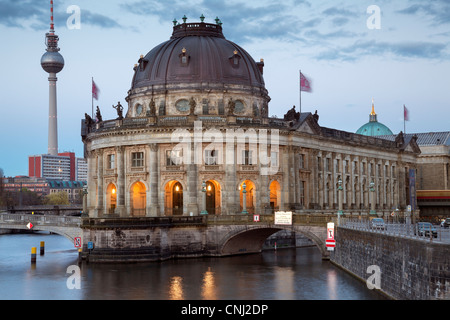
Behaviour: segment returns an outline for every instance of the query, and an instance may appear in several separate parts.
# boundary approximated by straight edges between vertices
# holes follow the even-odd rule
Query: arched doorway
[[[255,192],[255,184],[250,180],[245,180],[239,185],[240,203],[240,211],[241,213],[244,209],[243,203],[244,195],[243,190],[244,192],[244,182],[245,184],[245,189],[246,193],[245,194],[246,204],[245,208],[248,213],[250,214],[254,214],[255,212],[256,203]]]
[[[141,182],[135,182],[131,187],[130,196],[131,194],[130,200],[131,198],[131,215],[135,217],[140,216],[145,216],[146,212],[146,190],[147,192],[145,185]]]
[[[183,186],[179,181],[173,180],[167,183],[165,189],[165,216],[179,216],[183,215]]]
[[[107,214],[114,214],[117,204],[117,190],[116,186],[112,183],[110,183],[107,188],[106,191],[106,206]]]
[[[270,206],[272,210],[272,212],[279,210],[280,210],[280,201],[281,191],[280,184],[278,183],[279,182],[275,180],[273,181],[272,181],[269,187],[270,193]]]
[[[221,190],[220,185],[217,181],[213,180],[210,180],[206,182],[206,211],[211,215],[217,215],[221,214]]]

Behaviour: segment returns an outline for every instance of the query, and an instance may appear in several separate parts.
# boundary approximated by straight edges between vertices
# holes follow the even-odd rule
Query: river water
[[[77,266],[77,251],[67,239],[61,236],[42,233],[25,234],[0,235],[0,300],[7,300],[129,300],[133,299],[166,300],[362,300],[375,300],[384,299],[381,295],[368,289],[364,283],[356,279],[327,261],[322,261],[320,251],[314,247],[265,251],[259,254],[219,258],[205,258],[134,264],[88,264],[84,263],[79,266],[79,278],[70,266]],[[37,248],[37,264],[30,263],[32,246]],[[45,254],[40,257],[39,250],[41,240],[45,242]],[[79,282],[80,288],[73,288]]]

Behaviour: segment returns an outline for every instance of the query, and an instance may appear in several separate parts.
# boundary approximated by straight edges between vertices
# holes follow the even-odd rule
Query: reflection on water
[[[338,299],[337,290],[337,274],[336,270],[329,270],[327,273],[327,280],[328,294],[328,299],[332,300],[336,300]]]
[[[77,252],[69,241],[57,235],[1,235],[0,240],[0,299],[69,299],[92,300],[99,299],[208,300],[273,300],[277,299],[290,300],[314,299],[319,300],[351,299],[355,300],[382,299],[377,293],[367,289],[366,285],[328,262],[322,261],[320,252],[316,247],[268,251],[258,254],[219,258],[205,258],[134,264],[92,264],[82,263],[81,268],[81,290],[68,290],[66,283],[68,278],[67,267],[77,263]],[[38,256],[36,265],[30,265],[30,251],[32,246],[38,246],[44,236],[46,243],[46,251],[44,256]]]
[[[275,282],[276,292],[279,299],[286,300],[290,300],[295,299],[295,294],[294,296],[295,291],[294,287],[295,281],[294,277],[295,275],[294,271],[290,268],[283,268],[277,267],[274,269],[275,277]]]
[[[169,299],[172,300],[184,300],[183,287],[183,278],[179,276],[175,276],[170,279]]]
[[[207,271],[205,271],[203,278],[202,295],[202,299],[207,300],[217,300],[216,288],[215,281],[215,277],[214,272],[212,272],[210,266]]]

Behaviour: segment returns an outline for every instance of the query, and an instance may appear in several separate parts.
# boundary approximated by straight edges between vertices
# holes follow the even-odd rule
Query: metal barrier
[[[340,227],[350,229],[376,233],[399,237],[412,238],[431,242],[450,243],[450,228],[445,228],[434,225],[433,226],[437,233],[435,238],[431,232],[427,235],[421,235],[418,229],[418,224],[390,222],[390,221],[384,223],[384,227],[378,226],[373,226],[369,220],[364,220],[348,218],[341,218],[340,223]]]

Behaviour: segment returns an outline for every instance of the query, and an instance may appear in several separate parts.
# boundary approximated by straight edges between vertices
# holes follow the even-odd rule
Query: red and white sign
[[[326,247],[334,248],[335,246],[335,241],[334,239],[332,240],[326,240]]]
[[[329,222],[328,224],[327,222],[327,240],[333,239],[334,241],[334,224],[333,222]]]
[[[27,225],[28,230],[29,229],[32,229],[34,225],[33,224],[29,222]]]
[[[328,224],[327,222],[327,232],[326,247],[327,247],[329,251],[333,251],[335,246],[334,231],[334,224],[333,222],[329,222]]]
[[[77,248],[81,248],[81,237],[75,237],[74,240],[74,246]]]
[[[254,214],[253,217],[253,221],[255,222],[259,222],[260,220],[260,215],[256,214]]]

